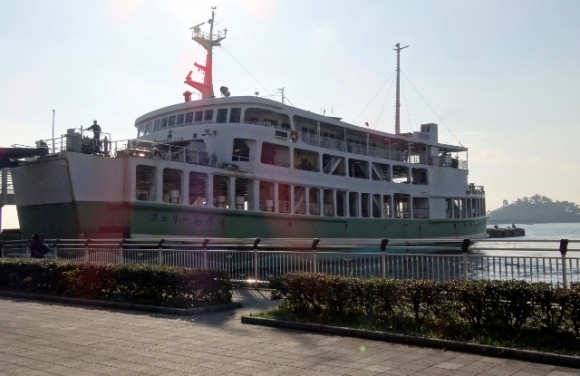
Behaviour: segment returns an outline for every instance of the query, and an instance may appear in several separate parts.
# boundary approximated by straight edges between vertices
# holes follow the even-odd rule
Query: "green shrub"
[[[233,287],[226,272],[220,271],[200,270],[159,265],[135,264],[102,264],[78,263],[55,260],[21,259],[0,259],[0,288],[12,290],[51,294],[70,297],[113,301],[185,308],[197,306],[231,302]]]
[[[351,317],[364,316],[377,322],[389,323],[396,326],[412,324],[415,328],[433,328],[455,338],[470,338],[469,330],[480,335],[489,332],[503,333],[509,338],[519,331],[536,329],[551,332],[578,333],[580,328],[580,284],[575,284],[569,289],[555,288],[543,283],[529,283],[521,281],[454,281],[442,282],[423,280],[397,280],[377,278],[363,279],[304,273],[291,273],[271,281],[271,288],[275,289],[274,295],[286,299],[282,307],[286,312],[323,317]]]

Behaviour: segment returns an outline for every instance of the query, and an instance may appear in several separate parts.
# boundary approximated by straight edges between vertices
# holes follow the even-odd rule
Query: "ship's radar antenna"
[[[400,54],[401,50],[406,49],[409,45],[401,47],[400,43],[397,43],[394,49],[397,53],[396,79],[396,88],[395,121],[395,134],[400,134]]]
[[[184,82],[197,90],[201,93],[201,99],[211,98],[215,97],[213,87],[212,60],[212,52],[214,47],[219,46],[221,41],[226,38],[227,30],[219,31],[214,35],[213,28],[214,30],[215,12],[216,7],[212,7],[212,17],[207,22],[210,26],[210,30],[209,33],[205,33],[200,29],[206,22],[202,22],[190,28],[192,31],[192,39],[202,46],[207,52],[205,66],[195,62],[194,66],[200,70],[204,74],[203,82],[194,81],[191,77],[192,71],[189,72]]]

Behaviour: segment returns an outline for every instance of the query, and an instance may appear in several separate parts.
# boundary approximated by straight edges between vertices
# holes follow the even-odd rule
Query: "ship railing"
[[[400,161],[414,164],[433,165],[468,170],[468,160],[437,157],[429,158],[426,153],[414,153],[410,155],[407,150],[400,150],[370,146],[367,150],[367,145],[363,143],[359,143],[351,141],[346,141],[326,136],[321,136],[303,131],[301,134],[302,141],[309,145],[320,146],[330,150],[347,151],[354,154],[369,156],[392,161]]]
[[[447,280],[521,280],[567,287],[572,283],[580,283],[580,240],[474,239],[340,239],[322,238],[318,239],[242,238],[238,239],[222,238],[173,238],[165,239],[49,239],[45,242],[51,250],[47,257],[81,262],[157,264],[198,268],[228,270],[232,279],[243,281],[266,281],[286,273],[298,271],[367,278],[376,277],[403,279]],[[5,241],[0,244],[2,257],[30,257],[27,240]]]
[[[149,159],[157,159],[190,164],[202,165],[221,168],[231,170],[237,170],[239,167],[238,162],[248,162],[249,158],[246,156],[231,154],[215,153],[202,150],[193,149],[186,147],[160,143],[144,140],[135,140],[116,141],[115,145],[121,146],[116,151],[116,157],[136,156]]]

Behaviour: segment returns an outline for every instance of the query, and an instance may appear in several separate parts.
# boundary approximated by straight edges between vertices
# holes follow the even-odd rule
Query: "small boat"
[[[497,238],[516,237],[520,237],[525,236],[525,231],[523,228],[519,228],[514,225],[510,227],[505,227],[501,228],[496,225],[492,228],[487,228],[487,234],[489,238]]]
[[[195,81],[189,71],[184,83],[199,91],[201,98],[192,101],[192,92],[186,90],[183,102],[153,110],[135,119],[136,139],[115,141],[109,133],[97,138],[85,129],[70,128],[62,137],[48,141],[50,153],[19,162],[12,170],[18,216],[23,236],[39,233],[46,238],[140,238],[144,237],[289,238],[389,238],[394,239],[483,238],[486,234],[485,188],[468,182],[468,149],[462,146],[441,143],[438,139],[438,124],[421,124],[419,132],[401,133],[399,129],[399,102],[397,97],[395,133],[388,133],[343,122],[340,118],[310,112],[276,101],[255,96],[233,96],[225,86],[215,95],[213,86],[212,53],[226,38],[226,30],[215,31],[213,10],[208,32],[201,31],[203,24],[192,27],[192,39],[207,50],[206,64],[194,64],[204,75],[202,81]],[[403,48],[397,43],[397,89],[399,93],[400,53]]]

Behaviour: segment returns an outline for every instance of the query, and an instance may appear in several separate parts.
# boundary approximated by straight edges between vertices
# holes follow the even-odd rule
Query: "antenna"
[[[284,105],[285,101],[285,97],[284,92],[285,88],[283,87],[278,89],[281,93],[281,101]]]
[[[226,38],[227,33],[227,29],[224,29],[222,34],[219,30],[215,35],[214,33],[215,7],[211,7],[212,11],[211,19],[205,22],[200,23],[190,28],[192,31],[192,39],[202,46],[207,52],[205,66],[194,62],[194,66],[203,72],[204,77],[202,82],[194,81],[191,77],[191,70],[184,82],[197,90],[201,93],[201,99],[211,98],[215,97],[213,88],[212,53],[214,47],[220,46],[221,41]],[[207,23],[210,25],[210,30],[208,34],[201,31],[200,27]]]
[[[397,43],[394,49],[397,53],[396,79],[396,88],[395,121],[395,134],[400,134],[400,54],[401,50],[405,49],[405,48],[409,47],[408,45],[403,47],[400,46],[400,43]]]

